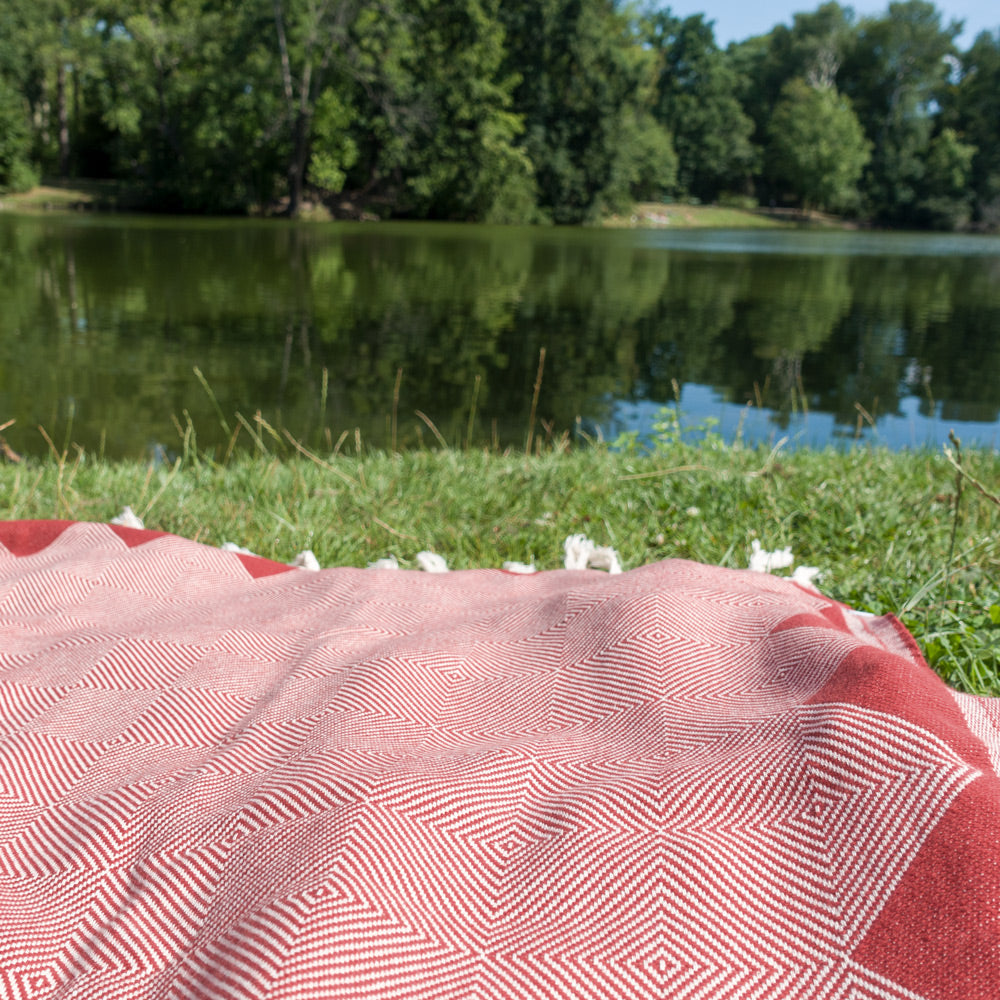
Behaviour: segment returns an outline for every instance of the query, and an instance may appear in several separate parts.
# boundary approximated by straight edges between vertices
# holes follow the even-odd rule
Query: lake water
[[[648,434],[662,407],[679,403],[685,425],[712,423],[726,438],[814,445],[879,440],[893,447],[941,446],[952,428],[964,441],[1000,446],[1000,237],[827,232],[534,229],[418,224],[315,224],[97,216],[0,216],[0,422],[17,421],[1,433],[17,451],[47,451],[40,424],[60,448],[68,441],[116,457],[174,453],[189,417],[201,446],[224,448],[241,415],[256,429],[255,414],[315,448],[338,443],[406,447],[435,441],[433,428],[451,444],[483,442],[524,445],[541,350],[546,350],[535,431],[613,438],[626,429]]]

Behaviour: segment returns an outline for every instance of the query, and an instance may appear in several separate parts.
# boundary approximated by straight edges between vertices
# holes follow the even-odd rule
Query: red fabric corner
[[[110,528],[130,549],[165,536],[167,532],[144,529],[137,529],[119,525],[109,524]]]
[[[970,731],[958,707],[941,678],[930,668],[919,654],[912,659],[870,646],[861,646],[848,654],[828,682],[809,700],[811,704],[845,703],[896,716],[937,735],[967,762],[978,770],[989,772],[992,768],[984,746]]]
[[[74,522],[67,520],[24,520],[0,522],[0,541],[14,556],[30,556],[47,548]]]
[[[931,1000],[995,1000],[1000,959],[1000,793],[1000,781],[990,771],[974,781],[954,803],[929,836],[853,957],[861,964]]]
[[[841,702],[896,716],[935,734],[981,774],[956,799],[949,810],[933,829],[853,957],[861,964],[931,1000],[995,1000],[1000,960],[1000,785],[982,742],[971,733],[946,685],[930,668],[902,624],[886,619],[902,641],[909,655],[899,655],[869,645],[851,651],[824,687],[810,701],[815,704]]]
[[[272,561],[263,557],[252,555],[239,554],[238,557],[253,578],[261,578],[291,571],[294,567]]]

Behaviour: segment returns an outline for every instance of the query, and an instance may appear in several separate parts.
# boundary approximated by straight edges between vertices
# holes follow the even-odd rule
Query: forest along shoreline
[[[29,190],[45,178],[105,178],[123,183],[137,209],[184,215],[303,215],[322,208],[334,218],[379,218],[500,224],[594,225],[610,215],[631,218],[630,204],[650,202],[826,212],[879,228],[994,232],[1000,225],[1000,33],[992,23],[973,38],[929,0],[902,0],[866,16],[833,2],[798,12],[769,31],[721,46],[709,15],[590,0],[543,5],[449,0],[425,6],[385,0],[375,18],[369,5],[249,2],[234,7],[211,0],[192,6],[150,0],[141,10],[0,1],[0,192]]]
[[[626,212],[608,214],[598,224],[608,228],[755,228],[797,228],[858,229],[858,224],[852,220],[813,210],[773,208],[746,208],[735,206],[694,204],[683,202],[637,202]],[[121,182],[81,179],[65,182],[48,178],[43,183],[23,192],[0,195],[0,211],[30,214],[53,212],[143,212],[141,201]],[[379,216],[351,203],[338,213],[319,203],[306,202],[299,217],[303,221],[381,221]],[[278,217],[285,213],[279,203],[263,214]]]

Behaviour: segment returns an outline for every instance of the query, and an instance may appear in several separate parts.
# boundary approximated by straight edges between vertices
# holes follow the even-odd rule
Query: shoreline
[[[656,229],[661,228],[834,229],[858,229],[857,223],[814,212],[804,215],[796,210],[734,207],[719,205],[694,205],[677,202],[638,202],[627,214],[606,216],[598,225],[604,228]],[[88,180],[59,181],[49,179],[28,192],[0,194],[0,211],[24,214],[71,213],[102,213],[147,214],[130,195],[128,187],[116,181]],[[377,222],[377,216],[357,208],[340,215],[322,206],[307,203],[298,221],[356,221]],[[287,218],[279,213],[262,213],[246,217]],[[227,218],[231,217],[206,215],[205,218]]]
[[[678,202],[665,203],[641,202],[635,204],[628,216],[611,215],[601,223],[606,228],[651,229],[706,229],[710,228],[783,229],[822,229],[855,230],[860,228],[857,223],[817,212],[803,213],[791,209],[745,208],[720,205],[691,205]]]

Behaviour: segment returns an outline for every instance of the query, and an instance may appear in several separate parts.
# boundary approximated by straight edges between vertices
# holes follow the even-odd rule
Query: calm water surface
[[[538,414],[549,428],[612,438],[626,429],[648,433],[662,407],[679,399],[686,424],[713,421],[727,438],[819,444],[878,439],[894,447],[942,445],[951,427],[965,440],[1000,446],[1000,238],[866,233],[564,230],[409,224],[364,225],[0,215],[0,421],[17,420],[3,435],[17,451],[44,452],[41,424],[59,445],[72,441],[115,457],[173,453],[190,418],[202,446],[224,447],[241,414],[253,425],[255,413],[317,447],[346,435],[347,444],[409,446],[433,440],[430,422],[447,441],[523,444],[541,349],[546,351]],[[211,396],[193,372],[202,371]]]

